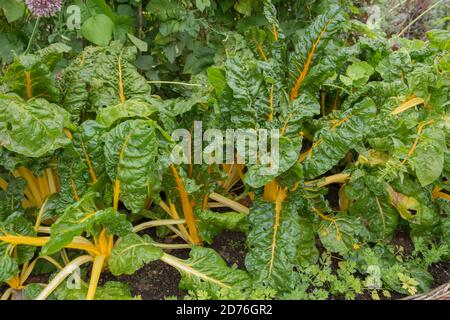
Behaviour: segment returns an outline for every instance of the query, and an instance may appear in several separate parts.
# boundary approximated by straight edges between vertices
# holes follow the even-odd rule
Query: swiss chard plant
[[[187,290],[190,298],[233,299],[327,299],[330,294],[353,299],[367,290],[375,300],[394,291],[407,295],[428,291],[434,282],[428,266],[450,258],[448,117],[450,64],[448,30],[431,30],[424,41],[396,37],[386,38],[383,33],[355,20],[345,6],[319,4],[305,13],[297,13],[296,1],[182,1],[121,1],[117,8],[95,0],[83,2],[81,35],[92,44],[81,48],[58,41],[35,51],[31,36],[30,49],[5,60],[0,85],[0,269],[1,299],[136,299],[125,284],[113,280],[99,287],[101,274],[130,275],[154,261],[162,261],[180,272],[179,288]],[[177,162],[173,156],[179,145],[173,133],[177,128],[192,133],[201,121],[204,130],[253,129],[278,131],[278,165],[257,155],[254,163],[245,162],[245,152],[252,152],[250,143],[232,153],[227,163]],[[245,268],[229,265],[210,245],[224,229],[245,235]],[[408,234],[415,248],[408,256],[391,242],[399,232]],[[205,138],[202,155],[207,160],[225,151],[214,146],[212,137]],[[29,277],[40,272],[49,275],[47,283],[33,283]],[[181,260],[173,250],[189,250],[189,258]],[[81,269],[76,287],[69,284],[76,270]],[[14,12],[6,11],[8,22],[22,9],[14,7]],[[158,76],[181,74],[163,82]],[[331,268],[335,257],[340,260],[338,268]],[[175,61],[184,61],[182,72]],[[147,47],[149,36],[156,40]],[[137,33],[130,31],[136,21]],[[226,26],[236,19],[236,27]],[[142,65],[152,60],[153,67]]]

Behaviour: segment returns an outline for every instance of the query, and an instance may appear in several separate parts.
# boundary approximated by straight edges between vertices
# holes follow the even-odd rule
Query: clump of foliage
[[[375,299],[391,297],[391,292],[409,295],[427,291],[434,281],[427,267],[450,258],[448,118],[450,62],[448,30],[430,30],[425,41],[396,37],[386,38],[381,31],[354,19],[350,1],[296,1],[172,1],[168,0],[124,1],[109,7],[103,0],[75,1],[82,8],[81,41],[76,31],[51,38],[45,47],[39,34],[28,44],[29,52],[19,46],[1,56],[3,64],[0,89],[0,282],[7,286],[1,299],[135,299],[125,284],[113,281],[98,287],[100,273],[110,271],[113,275],[132,274],[150,262],[160,260],[181,272],[180,288],[189,291],[187,299],[326,299],[332,296],[354,299],[366,294]],[[267,175],[272,164],[176,164],[171,156],[176,144],[170,133],[180,127],[191,131],[195,121],[202,121],[204,129],[278,129],[280,159],[279,170]],[[229,266],[217,252],[208,246],[222,230],[240,231],[246,235],[245,269]],[[398,231],[408,234],[415,248],[409,255],[391,243]],[[24,23],[11,16],[11,12],[27,12],[21,1],[11,0],[14,6],[2,9],[11,24]],[[48,284],[27,282],[32,273],[50,273]],[[142,231],[154,227],[159,238],[176,237],[180,243],[157,241]],[[77,288],[69,284],[74,270],[83,266]],[[189,259],[180,259],[170,252],[177,249],[189,249]],[[92,264],[88,278],[85,264]]]

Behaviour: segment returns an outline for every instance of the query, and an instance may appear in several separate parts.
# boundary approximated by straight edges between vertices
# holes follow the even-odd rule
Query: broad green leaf
[[[278,212],[274,203],[260,200],[256,200],[253,204],[250,210],[249,218],[250,230],[247,237],[247,243],[248,251],[245,260],[246,267],[252,278],[254,285],[264,285],[279,290],[286,290],[292,285],[293,269],[297,264],[298,260],[298,249],[300,244],[301,230],[299,222],[298,207],[288,201],[281,203],[281,210]]]
[[[361,238],[367,238],[368,232],[364,226],[360,218],[349,216],[344,213],[338,213],[328,217],[334,221],[326,220],[322,220],[318,232],[321,242],[326,249],[332,252],[335,252],[345,256],[349,251],[357,249]]]
[[[114,281],[108,281],[102,286],[98,286],[95,295],[94,300],[141,300],[140,296],[133,297],[128,285],[122,282]],[[85,300],[87,295],[88,287],[86,283],[82,281],[79,288],[74,287],[69,285],[67,280],[61,284],[49,298],[51,300]]]
[[[19,274],[19,267],[15,259],[14,260],[11,256],[2,254],[0,257],[0,283],[4,282],[10,279]]]
[[[208,79],[210,83],[214,88],[217,95],[220,96],[224,90],[226,85],[226,79],[223,70],[219,68],[215,67],[209,67],[207,70]]]
[[[25,4],[20,0],[3,0],[0,4],[0,8],[3,9],[4,14],[9,24],[21,18],[23,15],[25,11]]]
[[[147,263],[157,260],[163,255],[163,251],[154,245],[152,240],[147,234],[141,237],[133,232],[120,239],[112,251],[108,264],[110,271],[116,276],[124,274],[133,274]]]
[[[431,126],[425,128],[421,134],[416,148],[409,161],[414,169],[420,184],[424,187],[430,184],[440,177],[444,166],[444,153],[446,149],[445,138],[445,134],[441,129]]]
[[[204,290],[213,298],[217,298],[219,290],[240,291],[249,289],[252,284],[248,275],[245,271],[233,268],[227,266],[224,260],[213,249],[195,246],[190,250],[190,258],[187,260],[183,260],[164,254],[161,260],[176,268],[181,274],[180,288],[187,290]]]
[[[297,253],[298,263],[301,265],[307,265],[311,264],[316,263],[319,256],[319,252],[316,246],[316,239],[313,225],[309,219],[305,217],[300,217],[299,221],[300,231],[300,235],[299,244],[297,249]]]
[[[359,141],[371,132],[371,123],[376,115],[377,109],[373,100],[368,97],[351,109],[341,113],[337,119],[332,119],[329,124],[318,131],[315,135],[313,146],[307,154],[304,164],[305,179],[311,179],[325,173],[338,163]]]
[[[0,145],[11,151],[30,157],[40,157],[66,145],[71,141],[65,135],[63,129],[71,126],[69,113],[58,106],[40,98],[30,100],[26,102],[15,95],[0,95]]]
[[[22,97],[23,99],[28,100],[34,97],[44,98],[51,102],[59,102],[59,90],[57,86],[54,71],[63,54],[69,52],[72,48],[62,43],[55,43],[37,51],[33,54],[21,55],[15,57],[13,63],[6,69],[2,78],[3,82],[13,91]]]
[[[77,202],[67,208],[63,214],[51,227],[51,237],[48,243],[42,249],[41,254],[49,255],[58,251],[73,240],[74,236],[79,236],[84,232],[95,233],[94,227],[100,225],[108,229],[109,233],[121,236],[129,233],[132,229],[131,223],[127,220],[126,216],[111,208],[100,210],[96,207],[95,202],[96,194],[91,192],[87,194]]]
[[[73,142],[75,148],[85,164],[84,169],[83,167],[85,173],[90,170],[89,165],[92,167],[93,173],[97,178],[100,177],[105,170],[105,160],[103,151],[104,147],[103,136],[107,132],[107,128],[101,124],[93,120],[87,120],[80,125],[77,132],[75,132]],[[90,176],[90,181],[92,181],[92,176]]]
[[[120,124],[107,133],[105,137],[105,145],[104,149],[106,170],[111,180],[120,187],[120,194],[126,207],[134,213],[138,212],[144,208],[145,202],[148,195],[150,180],[150,172],[155,166],[157,151],[157,140],[153,121],[149,120],[129,120]]]
[[[199,229],[201,239],[211,244],[213,240],[216,235],[217,235],[223,230],[228,230],[246,232],[248,229],[247,214],[235,212],[223,212],[219,213],[208,210],[196,210],[195,215]]]
[[[439,48],[441,50],[450,50],[450,31],[448,30],[430,30],[426,34],[431,43],[432,46],[435,47]]]
[[[140,39],[134,36],[133,34],[127,33],[127,35],[131,42],[138,48],[140,52],[144,52],[148,51],[148,44]]]
[[[102,109],[97,113],[96,121],[101,124],[108,128],[118,120],[125,118],[131,118],[138,117],[143,118],[148,117],[157,111],[157,108],[151,104],[141,99],[135,99],[131,99],[119,104],[110,106]]]
[[[275,159],[271,159],[267,165],[262,164],[248,165],[248,171],[245,173],[244,182],[254,188],[259,188],[263,186],[288,170],[297,162],[301,148],[301,138],[294,138],[290,139],[282,136],[279,139],[279,148]]]
[[[391,204],[389,195],[387,191],[387,184],[380,182],[375,176],[366,176],[359,179],[351,180],[349,185],[345,187],[345,193],[352,201],[348,210],[351,216],[360,217],[362,223],[366,226],[372,236],[366,240],[373,241],[383,240],[392,236],[397,228],[399,217],[397,210]]]
[[[114,24],[109,17],[103,14],[96,14],[86,20],[83,24],[81,28],[81,32],[84,37],[91,42],[97,45],[102,46],[107,46],[111,40],[114,28]]]
[[[63,87],[63,104],[65,109],[70,111],[73,119],[78,122],[91,113],[95,114],[105,107],[114,106],[133,98],[147,99],[150,95],[150,87],[144,77],[139,74],[136,68],[133,64],[137,54],[137,49],[134,47],[123,47],[121,43],[114,41],[107,47],[87,47],[64,71],[62,79]]]
[[[375,71],[371,65],[364,61],[354,63],[348,67],[346,72],[346,76],[342,75],[341,74],[340,78],[343,83],[348,86],[356,86],[356,87],[364,85],[368,81],[370,77]]]
[[[6,191],[0,190],[0,223],[4,220],[10,215],[16,211],[22,210],[22,202],[25,196],[24,191],[26,183],[22,178],[10,178],[8,182],[8,187]]]
[[[204,11],[206,8],[211,6],[211,4],[210,0],[196,0],[195,2],[197,9],[201,10],[199,11]]]

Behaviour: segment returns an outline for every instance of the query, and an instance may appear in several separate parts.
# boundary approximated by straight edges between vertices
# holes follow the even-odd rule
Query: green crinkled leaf
[[[29,99],[33,97],[40,97],[52,102],[58,102],[59,98],[59,90],[57,87],[54,71],[63,54],[69,52],[72,48],[62,43],[54,43],[31,54],[16,56],[12,64],[6,69],[2,78],[4,82],[11,90],[19,95],[24,99]]]
[[[316,246],[316,241],[315,234],[313,226],[311,222],[308,218],[304,217],[300,217],[299,221],[300,231],[300,237],[298,246],[297,251],[297,255],[299,264],[303,264],[306,265],[316,263],[319,256],[319,252]]]
[[[268,103],[268,94],[258,94],[263,87],[262,84],[262,77],[256,74],[255,64],[247,63],[236,58],[228,60],[226,64],[226,77],[227,85],[231,90],[233,98],[229,101],[231,105],[227,106],[231,109],[231,122],[235,123],[238,128],[255,128],[255,123],[260,116],[268,119],[269,110]],[[259,115],[260,113],[264,113],[264,115]]]
[[[386,189],[387,185],[373,176],[365,176],[355,181],[351,180],[349,185],[345,187],[345,193],[352,201],[348,211],[350,215],[360,218],[362,223],[366,226],[370,233],[369,241],[374,241],[383,240],[392,236],[397,228],[399,217],[396,209],[392,205],[390,201],[390,197]]]
[[[226,85],[226,80],[224,72],[222,69],[215,67],[209,67],[207,70],[208,79],[210,83],[214,88],[217,95],[220,96],[224,90]]]
[[[402,73],[408,72],[412,67],[411,57],[409,55],[406,50],[393,51],[389,56],[384,58],[378,65],[375,69],[382,77],[386,81],[394,81],[400,77]]]
[[[108,281],[102,286],[98,286],[95,295],[94,300],[141,300],[140,296],[133,297],[131,292],[127,284],[121,282],[115,281]],[[87,293],[88,289],[88,285],[83,281],[80,283],[81,287],[79,288],[72,288],[68,286],[66,281],[61,284],[49,298],[56,300],[85,300]]]
[[[144,77],[139,74],[136,68],[133,64],[137,54],[137,49],[134,47],[123,47],[121,43],[117,42],[113,42],[107,47],[87,47],[64,71],[62,79],[63,87],[63,105],[72,115],[72,119],[78,122],[88,113],[96,113],[102,108],[116,105],[122,102],[119,94],[120,90],[120,74],[119,70],[121,69],[122,73],[123,92],[125,100],[133,98],[140,98],[144,100],[150,96],[150,87]]]
[[[26,102],[17,96],[13,95],[0,95],[0,145],[11,151],[30,157],[40,157],[50,152],[67,145],[70,141],[65,135],[63,129],[71,126],[70,121],[70,115],[65,110],[54,104],[50,103],[43,99],[34,99]]]
[[[132,228],[131,224],[127,219],[126,215],[120,213],[112,208],[100,210],[96,207],[95,203],[96,193],[89,192],[75,203],[67,208],[63,214],[51,227],[51,236],[49,241],[42,249],[41,254],[48,255],[56,252],[72,241],[75,236],[79,236],[84,232],[95,233],[94,227],[100,225],[108,229],[109,233],[121,236],[131,232]]]
[[[369,80],[370,76],[374,73],[374,69],[371,65],[364,61],[359,61],[361,62],[356,62],[351,65],[347,68],[346,75],[341,75],[340,78],[343,83],[348,86],[361,86],[365,84]]]
[[[335,219],[335,223],[328,220],[322,220],[319,227],[318,234],[323,245],[327,250],[344,255],[348,253],[349,251],[354,249],[353,245],[358,245],[360,242],[360,238],[367,238],[368,232],[361,221],[361,218],[346,215],[345,213],[340,212],[333,216],[329,216],[330,218]]]
[[[195,215],[199,229],[201,239],[208,243],[212,243],[213,239],[217,235],[223,230],[228,230],[245,232],[248,231],[247,214],[243,213],[233,212],[223,212],[219,213],[208,210],[196,210]]]
[[[196,246],[190,250],[190,258],[187,260],[181,260],[171,256],[163,255],[162,260],[176,268],[181,274],[180,288],[187,290],[204,290],[212,297],[217,298],[219,290],[237,290],[241,291],[249,289],[252,284],[248,275],[245,271],[229,267],[226,264],[219,254],[212,249]]]
[[[330,126],[325,126],[315,134],[313,148],[304,161],[304,173],[306,179],[312,179],[328,171],[334,166],[362,139],[371,132],[371,123],[376,115],[377,109],[373,100],[368,97],[351,109],[341,113],[339,118],[330,123]],[[333,127],[333,122],[336,125]]]
[[[147,263],[157,260],[163,255],[163,250],[153,245],[153,241],[147,234],[141,237],[137,234],[131,233],[122,238],[115,246],[112,251],[108,264],[110,271],[116,276],[124,274],[133,274]]]
[[[26,183],[22,178],[10,178],[8,182],[8,188],[6,192],[0,189],[0,222],[4,220],[11,214],[17,211],[22,209],[22,202],[25,198],[24,191]]]
[[[85,173],[88,169],[87,159],[90,162],[95,175],[98,178],[105,170],[104,145],[103,137],[107,130],[103,125],[93,120],[87,120],[81,124],[74,136],[74,146],[80,156],[85,164]],[[89,180],[93,180],[91,176]]]
[[[298,259],[298,249],[300,244],[301,230],[299,222],[298,209],[294,204],[286,201],[282,203],[282,207],[278,217],[277,216],[274,203],[258,200],[253,203],[250,210],[249,217],[250,230],[247,237],[247,243],[248,251],[245,260],[246,267],[252,278],[255,285],[265,285],[273,288],[277,290],[286,290],[292,284],[293,268],[297,265]]]
[[[312,118],[316,115],[320,114],[320,105],[316,98],[314,98],[311,94],[307,93],[303,93],[297,98],[283,110],[279,118],[282,122],[285,135],[291,135],[298,136],[302,128],[304,122]]]
[[[445,138],[445,134],[441,129],[434,127],[426,127],[421,134],[416,148],[409,161],[415,171],[420,184],[424,187],[430,184],[440,177],[444,166],[444,153],[446,149]]]
[[[154,113],[159,110],[155,106],[141,99],[131,99],[123,103],[107,107],[99,110],[98,115],[97,113],[96,121],[101,124],[108,128],[115,123],[119,119],[127,118],[142,117],[140,118],[148,117]]]
[[[139,120],[128,120],[118,125],[105,135],[105,164],[107,173],[112,181],[119,181],[120,185],[120,190],[125,206],[134,213],[136,213],[143,209],[148,193],[149,184],[151,184],[150,177],[150,172],[155,165],[157,150],[157,140],[153,121]]]
[[[0,233],[6,233],[10,235],[36,236],[36,232],[32,223],[20,212],[16,212],[12,214],[0,224]],[[18,264],[20,265],[29,261],[33,258],[36,248],[33,246],[21,245],[16,246],[16,253],[14,257]]]
[[[450,31],[448,30],[430,30],[426,34],[431,43],[432,46],[435,47],[439,48],[441,50],[450,50]]]
[[[288,170],[297,162],[301,148],[302,139],[298,137],[290,139],[281,135],[279,138],[279,150],[277,153],[277,158],[269,162],[272,164],[263,165],[265,164],[248,165],[248,170],[245,175],[244,182],[255,189],[263,186]],[[268,151],[268,155],[270,155],[270,151]],[[278,165],[274,165],[274,163],[278,163]],[[269,142],[270,144],[270,138],[268,138]]]
[[[19,267],[15,259],[8,255],[3,255],[3,253],[0,257],[0,283],[9,280],[18,274],[19,274]]]

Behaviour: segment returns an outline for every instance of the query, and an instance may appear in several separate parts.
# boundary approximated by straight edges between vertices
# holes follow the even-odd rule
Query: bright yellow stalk
[[[178,173],[176,167],[172,163],[171,167],[172,173],[175,179],[178,189],[180,196],[182,207],[183,212],[185,217],[189,232],[190,236],[191,236],[194,243],[197,244],[201,243],[200,239],[197,232],[197,228],[191,204],[189,200],[189,196],[184,187],[183,182]]]
[[[272,122],[273,120],[273,97],[274,85],[273,83],[270,90],[269,99],[269,108],[270,106],[269,121]]]
[[[265,62],[266,60],[267,62],[267,58],[261,46],[262,45],[257,44],[258,51],[260,52],[261,56]]]
[[[119,56],[118,61],[118,67],[119,85],[119,98],[121,103],[125,103],[126,99],[124,93],[123,77],[122,70],[122,65],[121,61],[122,55],[124,50],[122,50]]]
[[[269,264],[269,274],[272,274],[273,265],[275,257],[275,253],[277,244],[277,238],[281,217],[282,204],[285,200],[287,196],[287,188],[283,188],[279,186],[275,180],[274,180],[266,184],[264,188],[264,192],[263,196],[265,200],[275,202],[275,219],[273,228],[274,228],[272,240],[271,251],[271,258]]]
[[[184,238],[191,243],[194,243],[194,241],[188,231],[184,225],[185,224],[179,224],[178,227]],[[178,213],[174,204],[169,200],[169,204],[170,210],[174,219],[180,219],[180,217]]]
[[[40,194],[39,189],[37,182],[33,176],[33,175],[30,170],[24,167],[19,167],[18,170],[20,174],[26,181],[30,189],[34,199],[36,200],[39,207],[42,205],[43,201]]]
[[[321,39],[325,33],[328,26],[331,21],[328,21],[328,22],[323,29],[316,40],[313,44],[309,53],[308,54],[306,61],[301,72],[297,78],[293,88],[292,89],[290,95],[290,100],[293,101],[297,97],[300,87],[303,82],[303,81],[308,73],[313,56],[318,45],[321,40]]]
[[[0,188],[4,191],[6,192],[8,187],[8,183],[3,179],[0,176]]]
[[[433,123],[434,121],[435,120],[430,120],[423,123],[418,126],[417,136],[414,142],[407,155],[408,158],[411,157],[419,141],[420,137],[422,131],[425,126]],[[402,162],[403,165],[407,160],[407,158],[405,158]]]
[[[245,206],[235,201],[228,198],[217,193],[212,193],[208,196],[212,199],[238,212],[247,214],[249,213],[249,209]]]
[[[78,257],[71,262],[62,269],[52,280],[37,297],[36,300],[45,300],[64,280],[82,265],[95,259],[91,256],[87,255],[82,256]]]
[[[47,197],[41,207],[39,211],[38,215],[36,219],[35,227],[36,233],[39,229],[41,221],[44,211],[46,204],[49,198]]]
[[[310,181],[306,181],[304,185],[317,185],[318,187],[322,187],[335,183],[344,183],[349,180],[350,176],[350,174],[344,173],[340,173],[338,174],[337,174],[322,178]]]
[[[26,245],[39,246],[37,247],[44,246],[50,239],[50,237],[40,237],[22,236],[8,235],[0,236],[0,241],[3,242],[18,245]],[[100,252],[92,243],[85,239],[80,237],[75,237],[72,242],[65,246],[65,248],[83,250],[88,252],[94,255],[99,255]]]
[[[91,177],[94,183],[97,181],[97,177],[96,176],[95,171],[90,160],[90,158],[85,147],[85,145],[83,141],[81,141],[81,144],[89,170]]]
[[[404,102],[399,106],[391,112],[391,115],[396,115],[409,109],[416,106],[424,103],[425,101],[421,98],[414,96],[408,100]]]
[[[55,183],[52,170],[53,169],[47,168],[46,167],[45,172],[49,184],[49,188],[50,194],[54,194],[57,193],[56,183]]]
[[[314,207],[312,207],[312,209],[315,213],[319,215],[320,218],[324,220],[329,221],[335,226],[336,232],[336,238],[339,242],[342,238],[341,235],[340,230],[337,224],[336,219],[329,217],[320,212],[319,210]]]
[[[184,219],[167,219],[163,220],[154,220],[145,222],[140,224],[133,227],[133,232],[135,232],[136,233],[146,229],[158,226],[175,225],[177,225],[185,223]]]
[[[29,100],[32,96],[32,92],[31,77],[31,73],[27,71],[25,72],[26,88],[26,95]]]
[[[114,183],[113,205],[113,206],[116,210],[118,209],[118,205],[120,193],[120,181],[118,177],[120,170],[120,162],[122,161],[124,153],[128,143],[129,136],[128,135],[125,139],[120,152],[119,155],[116,172],[116,177]]]
[[[106,259],[106,255],[99,255],[94,258],[94,260],[89,284],[88,291],[86,298],[86,300],[94,300],[95,295],[98,284],[99,279]]]

